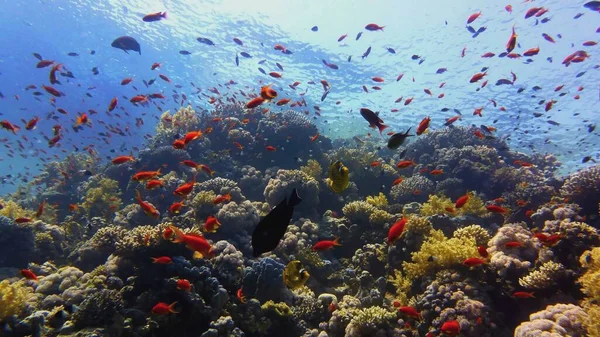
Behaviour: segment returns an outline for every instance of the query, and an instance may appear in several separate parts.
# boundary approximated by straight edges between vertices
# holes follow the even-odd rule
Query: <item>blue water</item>
[[[446,118],[456,115],[452,109],[460,109],[464,118],[456,124],[495,125],[498,137],[508,137],[513,150],[527,152],[553,152],[564,164],[563,173],[582,167],[581,158],[587,154],[597,158],[598,131],[587,133],[587,126],[599,123],[598,46],[582,47],[584,41],[598,41],[598,14],[582,7],[584,1],[537,1],[533,3],[512,2],[512,15],[505,10],[506,1],[303,1],[279,1],[4,1],[0,15],[2,28],[0,56],[0,117],[23,127],[17,136],[0,129],[4,146],[0,151],[0,176],[22,174],[28,181],[38,173],[43,163],[61,158],[75,150],[93,145],[103,159],[114,156],[111,149],[122,155],[143,147],[145,134],[152,134],[160,113],[155,106],[135,107],[125,97],[162,91],[167,98],[160,106],[165,110],[176,110],[181,105],[170,97],[174,92],[186,94],[193,107],[211,110],[207,95],[195,95],[191,82],[209,96],[207,89],[217,87],[222,95],[243,100],[238,91],[253,92],[264,83],[273,83],[280,96],[300,100],[299,93],[304,92],[310,116],[314,116],[314,105],[320,106],[323,115],[315,120],[322,133],[332,138],[362,136],[372,131],[357,111],[362,106],[381,112],[380,117],[397,130],[415,127],[425,116],[432,116],[432,129],[441,128]],[[62,84],[54,86],[67,95],[56,99],[56,106],[68,110],[68,115],[55,114],[59,120],[47,120],[46,116],[54,110],[46,93],[37,100],[25,86],[48,84],[49,68],[37,69],[34,52],[63,64],[75,75],[75,79],[58,78]],[[541,52],[530,59],[480,58],[484,52],[503,53],[513,24],[518,35],[516,53],[538,46]],[[142,55],[111,48],[111,41],[122,35],[133,36],[141,45]],[[94,108],[99,114],[89,115],[93,126],[76,133],[70,129],[78,113]],[[54,124],[61,124],[65,132],[59,147],[49,149],[44,135],[50,137]],[[583,62],[565,67],[560,62],[575,50],[585,50],[592,56]],[[476,29],[485,26],[486,30],[474,39],[465,27],[466,17],[477,11],[484,13],[471,25]],[[109,145],[98,134],[107,131],[100,121],[130,132],[127,136],[112,135]],[[489,67],[486,87],[476,92],[483,81],[471,84],[468,79],[484,67]],[[524,20],[524,13],[534,5],[551,9],[543,17]],[[150,23],[140,20],[145,14],[167,10],[169,19]],[[25,131],[21,119],[28,120],[36,116],[41,118],[37,130]],[[275,61],[283,66],[283,78],[277,79],[259,73],[258,66],[267,72],[278,71]],[[332,86],[331,94],[321,103],[321,79],[326,79]],[[0,188],[0,193],[12,192],[20,179],[10,178]],[[511,78],[511,70],[518,77],[514,85],[494,86],[498,78]],[[104,113],[112,97],[119,97],[119,105],[111,117]],[[555,107],[546,114],[538,101],[556,99]],[[284,44],[294,54],[285,55],[273,49],[274,44]],[[393,103],[399,96],[415,98],[409,106]],[[384,31],[364,31],[368,22],[385,26]],[[199,36],[211,39],[217,46],[208,46],[195,41]],[[235,55],[244,50],[253,58],[240,57],[240,66],[235,65]],[[156,83],[148,90],[141,81],[156,78]],[[323,59],[340,66],[337,71],[324,66]],[[474,109],[484,106],[482,118],[471,115]],[[508,110],[504,113],[491,105],[490,98]],[[560,97],[554,88],[563,84],[566,95]],[[542,33],[547,33],[557,41],[553,44],[543,39]],[[154,61],[163,64],[159,71],[149,70]],[[121,79],[134,77],[130,85],[120,86]],[[302,82],[295,92],[287,86],[296,81]],[[170,84],[158,78],[159,72],[173,80]],[[135,117],[143,117],[144,125],[136,128]],[[222,85],[231,80],[238,82],[228,90]],[[367,58],[360,57],[370,45],[373,49]],[[385,83],[374,83],[371,77],[384,77]],[[244,42],[243,48],[232,41],[235,36]],[[336,41],[343,34],[349,35],[341,44]],[[411,60],[413,54],[419,55],[425,61]],[[446,73],[436,74],[437,68],[448,68]],[[533,112],[544,112],[544,116],[535,119]],[[92,67],[98,67],[99,75],[92,75]],[[433,97],[423,93],[425,88],[431,89]],[[189,56],[179,54],[180,50],[191,51]],[[547,124],[548,119],[558,122],[558,126]],[[396,50],[395,55],[387,52],[388,46]],[[380,91],[372,90],[374,84],[383,87]],[[399,73],[404,73],[404,78],[396,83]],[[362,31],[362,37],[357,42],[354,37]],[[538,22],[543,18],[551,18],[547,23]],[[285,109],[272,105],[271,110]],[[66,56],[75,51],[79,56]]]

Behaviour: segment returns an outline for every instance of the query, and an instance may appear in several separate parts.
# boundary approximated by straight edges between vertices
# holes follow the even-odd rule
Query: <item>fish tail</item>
[[[174,308],[174,307],[178,302],[176,301],[174,302],[168,306],[169,312],[172,313],[176,314],[180,312],[178,310],[177,312]]]
[[[142,200],[141,195],[139,191],[140,190],[136,190],[136,197],[139,202],[143,201]]]
[[[389,127],[389,126],[382,124],[378,124],[377,127],[379,130],[380,134],[382,134],[383,130],[384,130]]]
[[[299,205],[302,200],[298,194],[296,188],[294,188],[290,196],[288,201],[288,205],[293,207]]]
[[[162,13],[161,16],[162,18],[167,19],[167,12],[166,11]]]
[[[341,244],[339,242],[339,237],[336,237],[333,241],[333,245],[336,246],[341,246]]]

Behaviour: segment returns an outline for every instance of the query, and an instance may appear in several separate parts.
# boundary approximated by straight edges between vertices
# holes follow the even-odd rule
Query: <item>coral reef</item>
[[[549,305],[546,309],[530,315],[530,321],[523,323],[516,328],[514,335],[516,337],[559,336],[579,337],[586,336],[586,331],[584,323],[588,318],[588,315],[583,308],[577,306],[572,304]]]

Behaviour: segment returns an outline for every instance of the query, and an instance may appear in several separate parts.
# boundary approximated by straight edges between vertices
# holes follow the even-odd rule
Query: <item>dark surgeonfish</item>
[[[411,129],[410,127],[405,133],[396,133],[392,135],[388,141],[387,147],[390,149],[396,149],[403,144],[407,137],[410,137],[415,135],[410,135],[408,134]]]
[[[116,48],[121,49],[127,53],[128,50],[140,52],[139,53],[141,56],[141,49],[140,45],[134,38],[127,36],[121,36],[116,39],[112,42],[111,46]]]
[[[284,235],[292,218],[294,207],[298,205],[302,200],[299,196],[296,189],[294,188],[289,198],[285,198],[274,208],[258,223],[253,232],[252,237],[253,256],[257,257],[264,253],[269,252],[275,249]]]
[[[583,5],[584,7],[594,11],[599,11],[600,9],[600,1],[592,1],[588,2]]]

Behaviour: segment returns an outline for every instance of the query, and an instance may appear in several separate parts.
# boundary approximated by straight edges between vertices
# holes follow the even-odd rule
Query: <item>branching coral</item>
[[[556,284],[560,277],[565,276],[565,269],[563,265],[552,261],[548,261],[540,266],[538,269],[532,271],[525,276],[519,279],[519,284],[523,287],[530,289],[547,289],[551,287]]]
[[[600,165],[596,165],[580,171],[569,176],[563,185],[560,190],[561,195],[568,198],[570,202],[578,203],[584,210],[586,214],[598,214],[598,199],[597,197],[600,193]]]
[[[392,186],[390,193],[390,197],[396,202],[401,203],[405,203],[411,201],[425,201],[428,195],[432,193],[435,187],[433,182],[424,176],[416,175],[407,178],[397,185]]]
[[[84,200],[81,206],[87,212],[89,217],[102,217],[108,220],[113,218],[115,212],[120,208],[121,202],[121,194],[118,182],[111,179],[103,178],[92,186],[88,186]]]
[[[441,214],[452,215],[455,213],[454,208],[454,204],[448,197],[435,195],[431,194],[427,202],[423,204],[420,213],[424,216],[429,216]]]
[[[374,206],[366,202],[362,201],[354,201],[347,204],[343,207],[342,211],[345,217],[352,223],[364,223],[368,221],[371,214],[377,210]]]
[[[300,167],[300,170],[304,173],[316,180],[320,180],[323,170],[321,164],[317,161],[313,159],[309,159],[306,164],[306,165]]]
[[[11,316],[20,314],[25,307],[25,303],[28,299],[31,289],[21,282],[12,283],[8,280],[4,280],[0,282],[0,323]]]
[[[0,205],[4,206],[0,211],[0,216],[3,216],[14,219],[22,217],[25,218],[33,218],[35,213],[34,211],[25,209],[18,204],[12,200],[6,200],[0,199]]]
[[[456,238],[474,238],[477,246],[481,245],[486,246],[491,237],[488,231],[482,227],[478,225],[471,225],[469,226],[463,227],[456,230],[452,235]]]
[[[418,252],[412,253],[412,262],[404,262],[403,267],[409,279],[414,280],[426,275],[429,275],[437,271],[459,265],[466,259],[478,255],[474,238],[453,238],[449,239],[439,230],[433,230],[430,237],[425,241]]]
[[[367,196],[366,201],[368,203],[380,209],[385,207],[388,206],[388,202],[387,198],[384,194],[380,192],[379,195],[375,196]]]
[[[162,143],[171,140],[177,134],[184,134],[189,131],[196,130],[200,124],[200,120],[191,106],[182,107],[172,115],[171,115],[169,111],[165,112],[161,115],[160,122],[157,124],[154,137]]]
[[[369,336],[367,335],[386,333],[387,330],[391,330],[396,322],[396,314],[384,308],[376,306],[360,309],[354,313],[352,318],[345,330],[345,336],[350,337]]]

